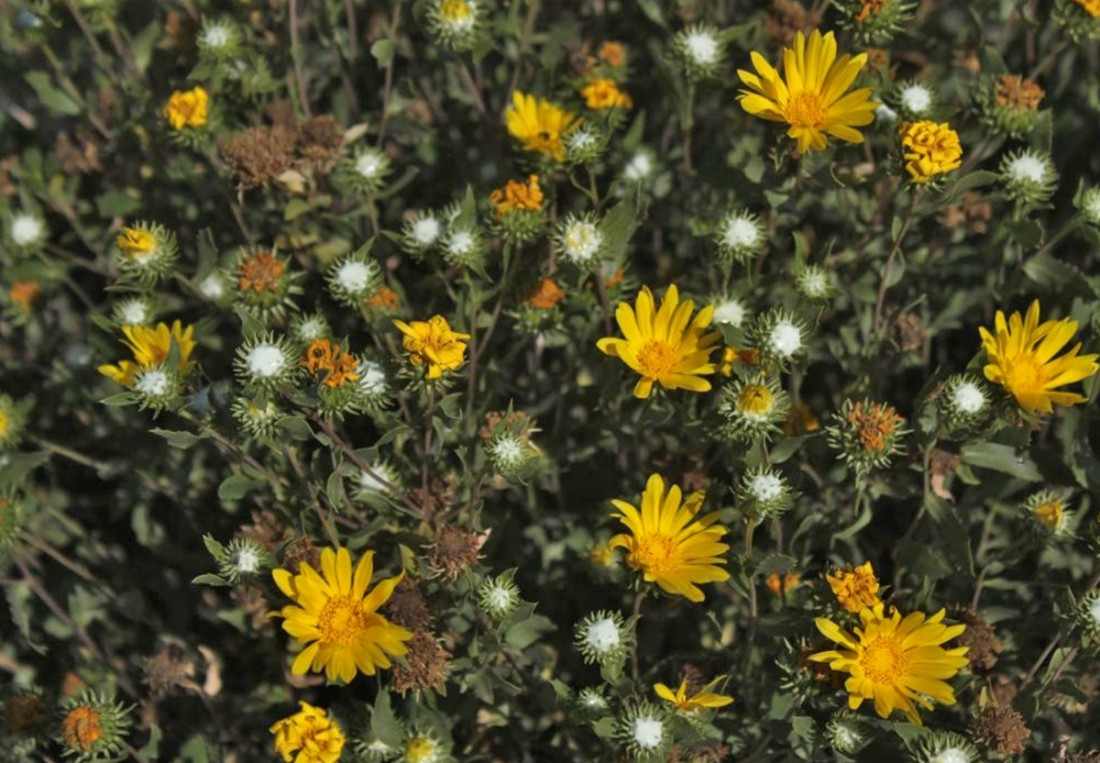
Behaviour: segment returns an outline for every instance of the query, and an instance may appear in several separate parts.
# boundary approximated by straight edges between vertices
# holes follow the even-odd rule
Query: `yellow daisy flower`
[[[177,91],[173,92],[164,109],[164,115],[173,129],[179,130],[185,127],[200,128],[206,125],[208,117],[208,107],[209,97],[205,89],[199,86],[187,91]]]
[[[179,369],[186,372],[190,356],[196,344],[193,337],[194,327],[189,325],[184,329],[180,321],[176,319],[170,327],[161,321],[156,327],[136,326],[123,326],[122,330],[126,338],[125,344],[133,353],[134,361],[122,360],[115,365],[107,364],[98,366],[98,371],[122,386],[129,387],[133,385],[137,373],[141,370],[159,365],[169,357],[173,341],[179,346]]]
[[[273,735],[275,749],[285,763],[337,763],[345,745],[346,739],[341,729],[335,722],[328,718],[325,710],[300,701],[300,711],[273,724],[268,731]]]
[[[788,136],[796,140],[799,152],[822,151],[827,147],[827,134],[852,143],[862,143],[863,135],[856,127],[866,126],[873,121],[873,113],[878,104],[870,99],[872,91],[869,87],[847,92],[868,59],[866,54],[837,56],[837,46],[833,32],[823,35],[815,29],[807,41],[801,32],[797,33],[793,47],[783,50],[783,77],[756,51],[751,52],[751,60],[758,74],[738,69],[740,80],[751,89],[740,91],[739,100],[745,111],[762,118],[789,124]]]
[[[294,603],[283,608],[277,615],[284,618],[283,629],[305,647],[293,661],[292,674],[301,675],[310,670],[318,672],[323,669],[328,679],[349,682],[360,672],[372,676],[378,668],[390,668],[390,657],[402,657],[408,652],[403,642],[413,638],[411,632],[390,622],[376,611],[390,598],[403,574],[381,581],[368,593],[373,571],[373,551],[365,552],[352,572],[351,556],[346,548],[325,548],[321,554],[322,573],[318,574],[308,563],[302,562],[297,576],[285,569],[275,569],[272,574],[276,584]]]
[[[856,627],[852,635],[827,618],[815,618],[816,627],[825,637],[841,645],[845,649],[820,652],[810,656],[809,660],[828,663],[831,670],[850,674],[844,686],[849,694],[849,708],[856,711],[866,699],[873,700],[876,713],[884,719],[897,709],[912,723],[922,723],[915,703],[929,710],[933,707],[932,700],[947,706],[956,702],[952,688],[945,682],[969,663],[965,655],[969,647],[943,648],[942,644],[964,632],[966,625],[943,625],[944,609],[931,616],[918,612],[903,616],[893,607],[889,616],[884,616],[884,605],[880,603],[859,612],[861,627]]]
[[[719,332],[703,333],[713,320],[714,306],[705,306],[692,321],[693,301],[680,302],[677,287],[671,284],[659,308],[655,312],[652,291],[643,286],[633,309],[627,302],[620,303],[616,311],[616,320],[625,338],[605,337],[597,341],[598,348],[607,355],[619,358],[642,377],[634,388],[635,398],[648,399],[655,381],[666,389],[687,389],[694,392],[705,392],[711,389],[711,383],[699,377],[715,373],[717,366],[708,360],[722,337]]]
[[[657,695],[662,699],[672,704],[679,711],[691,713],[700,710],[725,707],[735,700],[729,696],[709,692],[722,678],[714,680],[700,691],[690,696],[687,695],[687,679],[683,681],[675,692],[663,683],[655,683],[654,688]]]
[[[958,134],[948,123],[936,123],[927,119],[913,123],[905,122],[899,126],[905,168],[913,182],[920,184],[926,183],[936,176],[949,172],[960,167],[963,153]]]
[[[471,335],[453,331],[445,317],[437,315],[426,321],[414,321],[410,324],[397,320],[393,321],[394,325],[405,335],[403,345],[414,366],[427,366],[426,379],[438,379],[446,372],[457,370],[464,363],[464,356],[467,346],[464,340],[468,340]]]
[[[524,149],[528,151],[541,153],[551,156],[557,161],[561,161],[564,154],[562,139],[580,124],[580,120],[573,114],[545,99],[538,99],[533,95],[513,91],[513,106],[506,110],[505,119],[508,132],[521,143]]]
[[[1073,319],[1051,320],[1039,324],[1040,304],[1036,299],[1030,306],[1024,319],[1017,311],[1006,321],[1004,313],[998,309],[995,319],[995,334],[980,326],[979,331],[989,362],[983,369],[987,379],[1004,387],[1025,410],[1050,414],[1053,405],[1067,406],[1087,402],[1087,398],[1078,394],[1054,391],[1059,387],[1088,378],[1098,372],[1097,354],[1077,355],[1082,345],[1078,342],[1069,352],[1059,357],[1053,358],[1076,334],[1079,324]]]
[[[717,524],[719,513],[715,512],[700,517],[696,514],[702,501],[690,499],[681,503],[682,493],[678,486],[671,486],[666,495],[664,481],[660,475],[652,474],[642,495],[641,511],[625,501],[613,499],[612,503],[620,512],[614,514],[631,532],[616,535],[609,542],[610,548],[626,548],[628,565],[642,573],[646,582],[655,583],[668,593],[683,596],[694,602],[704,601],[704,595],[696,584],[725,581],[731,576],[723,567],[729,546],[719,541],[728,531]]]

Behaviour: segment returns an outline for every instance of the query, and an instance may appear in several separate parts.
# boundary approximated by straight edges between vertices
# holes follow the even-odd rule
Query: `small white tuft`
[[[150,369],[140,374],[134,384],[134,389],[142,394],[150,396],[159,396],[165,394],[168,390],[170,386],[169,376],[162,370],[158,369]]]
[[[1047,167],[1045,162],[1040,158],[1032,154],[1025,153],[1011,160],[1007,167],[1007,172],[1013,180],[1020,182],[1030,182],[1041,184],[1047,180]]]
[[[770,348],[781,357],[790,357],[803,347],[801,330],[789,320],[783,319],[774,326],[769,335]]]
[[[968,380],[958,384],[952,392],[951,399],[955,407],[960,411],[967,414],[973,414],[982,410],[987,404],[986,396],[977,385]]]
[[[260,343],[248,351],[245,357],[245,362],[248,372],[256,378],[273,378],[283,371],[287,363],[286,355],[281,348],[275,345],[266,343]]]
[[[754,498],[762,502],[767,502],[775,499],[782,495],[783,491],[783,482],[777,475],[766,473],[756,475],[750,480],[749,489]]]
[[[593,621],[587,628],[584,638],[586,644],[597,654],[605,654],[615,649],[621,644],[622,638],[618,626],[609,616]]]
[[[735,299],[730,299],[716,306],[713,315],[713,322],[718,323],[728,324],[737,328],[741,328],[746,316],[746,310],[743,304],[739,301]]]
[[[641,750],[653,750],[659,747],[662,741],[664,733],[663,723],[659,719],[647,714],[638,716],[633,722],[632,729],[633,740]]]
[[[709,31],[695,30],[684,37],[684,48],[688,56],[698,65],[705,66],[713,64],[717,59],[719,48],[718,40]]]
[[[917,114],[922,114],[932,105],[932,93],[928,88],[920,84],[913,84],[906,87],[900,94],[900,100],[902,104],[910,113]]]
[[[436,242],[441,232],[441,226],[438,220],[432,216],[426,216],[416,220],[413,224],[411,230],[411,234],[416,243],[424,247],[430,246]]]
[[[365,291],[371,280],[372,269],[367,263],[356,260],[350,260],[339,267],[336,273],[336,279],[339,285],[350,294],[359,294]]]
[[[15,215],[12,221],[11,228],[11,235],[13,243],[18,246],[27,246],[35,243],[43,238],[44,232],[42,223],[36,216],[24,213]]]

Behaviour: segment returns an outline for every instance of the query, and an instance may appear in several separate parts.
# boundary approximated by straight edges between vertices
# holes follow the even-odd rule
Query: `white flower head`
[[[245,358],[245,362],[248,373],[256,379],[268,379],[279,376],[286,368],[289,362],[286,353],[279,345],[265,342],[260,342],[247,351]]]
[[[563,258],[577,265],[587,265],[596,259],[603,246],[603,237],[597,225],[589,219],[577,218],[570,215],[564,222],[560,229],[559,240],[559,248]]]
[[[357,158],[355,163],[356,171],[365,178],[371,180],[378,179],[382,174],[386,167],[386,159],[380,152],[373,150],[367,150],[360,154]]]
[[[632,739],[639,749],[646,751],[655,750],[661,746],[664,736],[664,722],[654,715],[647,713],[642,713],[632,720]]]
[[[722,239],[729,247],[741,249],[754,247],[758,242],[761,232],[756,222],[748,216],[734,215],[725,221],[722,231]]]
[[[715,63],[719,53],[719,42],[711,31],[704,28],[695,28],[684,37],[683,43],[686,54],[692,58],[694,62],[702,66],[709,66]]]
[[[781,496],[784,490],[785,486],[781,478],[777,475],[765,472],[753,475],[748,482],[748,489],[754,498],[763,502],[769,502]]]
[[[630,158],[625,167],[623,173],[623,177],[629,182],[637,183],[647,179],[654,173],[655,165],[652,155],[647,150],[639,150]]]
[[[395,485],[399,482],[399,477],[394,468],[384,461],[369,465],[369,469],[361,469],[358,478],[358,497],[365,498],[381,495],[388,495],[390,491],[390,486]]]
[[[832,290],[832,283],[829,271],[819,265],[804,265],[796,274],[796,285],[801,295],[810,300],[823,300],[829,297]]]
[[[236,29],[231,22],[223,19],[211,21],[204,21],[202,30],[199,35],[198,42],[200,48],[215,55],[228,53],[230,48],[237,40]]]
[[[627,653],[632,641],[630,632],[625,629],[623,617],[617,612],[597,611],[589,614],[577,624],[575,633],[576,643],[586,662],[607,665],[620,664]]]
[[[169,392],[172,385],[172,381],[168,374],[160,368],[153,368],[140,372],[134,383],[134,390],[143,395],[153,397],[159,397]]]
[[[206,298],[212,300],[218,300],[225,296],[226,292],[225,282],[221,276],[215,273],[211,273],[198,284],[198,291]]]
[[[306,343],[310,343],[317,339],[326,338],[329,333],[329,327],[326,320],[321,315],[311,315],[306,317],[295,325],[294,330],[294,336],[299,342]]]
[[[358,382],[359,388],[364,394],[370,397],[375,397],[383,395],[387,392],[388,385],[385,371],[382,365],[372,360],[363,360],[356,371],[360,377]]]
[[[517,473],[525,464],[532,454],[528,445],[518,436],[508,431],[497,436],[489,443],[487,450],[490,458],[498,472],[505,476]]]
[[[1025,152],[1010,160],[1006,166],[1006,172],[1013,180],[1040,184],[1047,182],[1047,162],[1042,158],[1031,153]]]
[[[929,759],[929,763],[971,763],[972,759],[962,748],[951,747],[941,751],[937,754]]]
[[[717,304],[714,311],[713,318],[713,322],[719,324],[727,324],[739,329],[743,324],[747,314],[747,310],[742,302],[735,298],[729,298]]]
[[[479,605],[483,611],[496,621],[501,621],[513,612],[518,606],[520,602],[520,593],[513,580],[515,571],[511,570],[489,579],[482,583],[478,590],[478,597]]]
[[[237,551],[235,555],[235,565],[241,574],[253,574],[259,570],[261,562],[261,556],[253,546],[245,544],[241,546]]]
[[[769,348],[777,355],[784,358],[789,358],[803,348],[802,330],[790,320],[785,318],[777,321],[768,334],[768,340]]]
[[[955,408],[966,414],[975,414],[980,412],[988,405],[988,400],[984,392],[973,381],[963,380],[951,390],[951,401]]]
[[[909,113],[914,116],[922,115],[929,110],[933,102],[933,93],[925,85],[918,83],[911,83],[903,88],[899,95],[899,100],[903,108]]]
[[[433,215],[428,214],[420,217],[413,221],[410,230],[411,237],[420,247],[425,248],[432,246],[438,239],[441,233],[441,226],[439,220]]]
[[[598,141],[598,136],[589,129],[583,126],[569,133],[566,139],[567,148],[573,151],[585,151],[594,147]]]
[[[448,248],[453,255],[458,256],[464,256],[470,254],[476,244],[473,234],[467,230],[460,230],[453,234],[449,239],[447,243]]]
[[[147,324],[152,317],[149,304],[146,300],[140,297],[131,298],[119,303],[115,309],[115,314],[119,323],[123,325],[139,326]]]
[[[607,700],[598,689],[588,687],[580,692],[578,696],[578,702],[582,708],[592,711],[599,711],[606,710],[609,706]]]
[[[372,269],[371,264],[355,259],[351,259],[339,266],[334,276],[342,288],[351,294],[361,294],[365,292],[370,284],[377,268]]]
[[[595,652],[599,654],[605,654],[619,647],[622,639],[618,626],[609,616],[593,621],[587,628],[584,635],[585,643]]]
[[[42,241],[45,236],[45,227],[41,219],[36,215],[24,212],[19,212],[12,217],[10,230],[11,240],[16,247],[31,247]]]

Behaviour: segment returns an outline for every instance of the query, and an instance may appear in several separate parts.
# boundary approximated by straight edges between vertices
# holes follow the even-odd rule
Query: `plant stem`
[[[914,190],[911,194],[908,206],[900,229],[892,247],[882,271],[880,284],[876,299],[874,314],[874,332],[877,336],[881,330],[885,297],[888,288],[894,262],[896,257],[900,251],[906,234],[913,220],[918,198],[918,192]]]

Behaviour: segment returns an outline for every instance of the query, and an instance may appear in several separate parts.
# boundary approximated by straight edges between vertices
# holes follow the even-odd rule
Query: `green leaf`
[[[197,576],[191,580],[191,583],[195,585],[206,585],[220,587],[226,587],[230,584],[217,574],[209,573],[205,573]]]
[[[370,724],[371,730],[378,739],[392,748],[397,748],[401,747],[405,734],[399,721],[393,711],[390,695],[387,691],[383,690],[378,693],[370,715]]]
[[[619,203],[605,214],[598,227],[601,234],[608,243],[607,251],[609,259],[615,263],[624,260],[630,240],[639,223],[633,202],[627,198]]]
[[[102,217],[126,217],[137,211],[141,204],[129,194],[119,191],[111,191],[98,196],[95,201],[98,213]]]
[[[228,477],[219,485],[218,492],[219,499],[223,501],[233,501],[238,500],[244,496],[253,489],[259,486],[261,482],[241,474],[235,474]]]
[[[1009,445],[987,442],[964,444],[960,451],[961,461],[972,466],[998,471],[1026,481],[1038,482],[1044,480],[1036,464],[1027,453],[1021,455],[1016,448]]]
[[[785,574],[794,568],[797,563],[797,558],[784,554],[770,554],[763,559],[757,566],[754,574],[758,575]]]
[[[542,635],[555,629],[554,623],[548,618],[541,615],[535,614],[509,628],[504,637],[506,643],[518,649],[524,649],[537,641]]]
[[[137,404],[137,399],[131,392],[121,392],[107,397],[100,400],[100,404],[112,407],[120,407]]]
[[[393,39],[378,39],[371,47],[370,54],[377,60],[380,67],[384,69],[389,68],[392,64],[396,49],[396,45]]]
[[[0,489],[13,487],[20,483],[31,472],[39,466],[49,461],[51,456],[50,451],[34,451],[36,452],[18,453],[10,454],[4,464],[0,469]]]
[[[170,446],[178,449],[185,450],[189,448],[198,442],[204,440],[204,436],[181,430],[170,430],[158,428],[153,428],[150,432],[165,439]]]
[[[68,116],[78,116],[82,111],[81,105],[64,92],[54,86],[50,77],[45,71],[35,71],[25,75],[25,80],[31,85],[42,104],[53,113]]]
[[[217,559],[220,559],[224,558],[226,551],[225,546],[218,541],[217,541],[211,534],[203,534],[203,543],[209,553]]]

